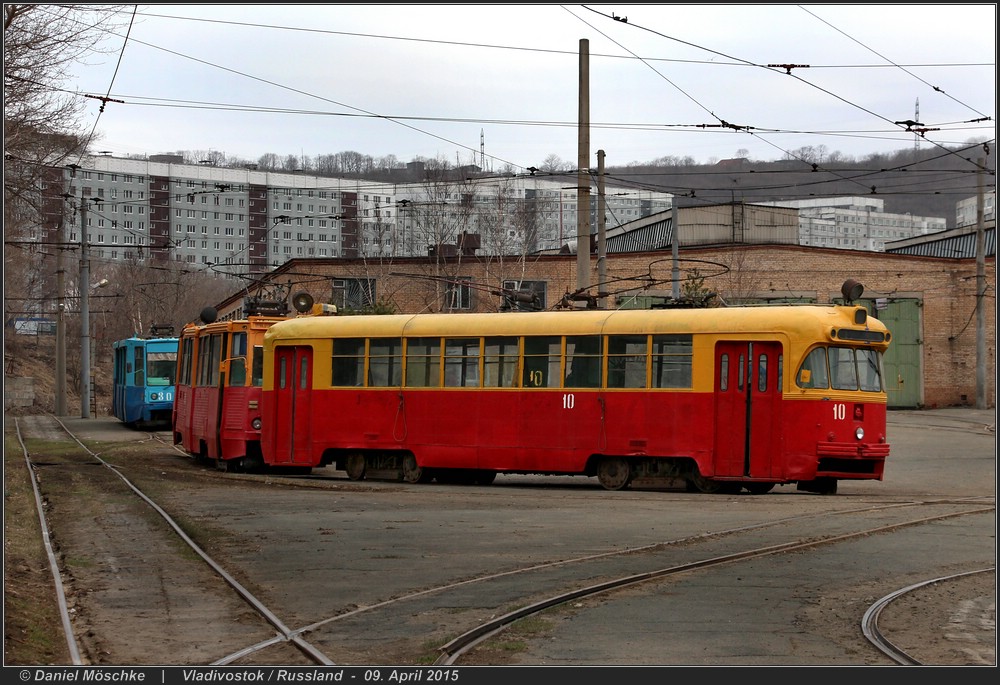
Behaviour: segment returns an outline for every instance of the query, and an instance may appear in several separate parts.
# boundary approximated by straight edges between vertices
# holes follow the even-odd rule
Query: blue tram
[[[171,421],[175,390],[175,379],[179,338],[173,337],[172,328],[154,326],[149,338],[133,337],[113,342],[114,356],[112,414],[125,424],[135,427],[144,427],[162,424],[169,427]]]

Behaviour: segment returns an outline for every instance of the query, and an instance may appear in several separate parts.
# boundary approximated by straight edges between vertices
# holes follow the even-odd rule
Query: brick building
[[[975,406],[977,397],[977,266],[975,258],[954,258],[810,247],[785,244],[690,246],[679,252],[677,267],[682,284],[719,294],[714,303],[830,303],[839,298],[842,281],[851,277],[865,285],[862,302],[893,331],[893,343],[884,361],[891,408]],[[537,255],[518,260],[462,254],[450,257],[385,260],[341,259],[292,260],[272,272],[247,294],[284,299],[299,291],[309,292],[317,302],[332,302],[342,308],[359,309],[381,304],[405,314],[438,311],[497,311],[508,305],[526,308],[502,294],[501,289],[533,292],[542,308],[558,307],[565,296],[577,290],[577,255],[562,254]],[[673,261],[670,249],[609,254],[603,267],[606,284],[589,290],[604,307],[649,306],[656,300],[671,299]],[[995,255],[985,260],[985,369],[987,406],[996,407],[996,280]],[[243,295],[236,295],[215,305],[223,317],[242,317]],[[591,257],[590,283],[597,283],[598,263]],[[582,299],[571,298],[570,306],[584,306]]]

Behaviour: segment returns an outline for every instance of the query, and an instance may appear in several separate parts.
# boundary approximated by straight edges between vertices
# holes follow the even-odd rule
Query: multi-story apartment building
[[[878,198],[866,197],[839,197],[767,202],[761,204],[795,208],[799,210],[800,244],[810,246],[883,252],[887,242],[924,235],[945,230],[947,226],[947,219],[938,217],[921,217],[908,214],[884,213],[884,201]]]
[[[971,197],[960,201],[956,205],[956,228],[959,228],[977,225],[978,203],[978,197]],[[983,217],[984,223],[988,224],[992,221],[995,226],[995,203],[996,189],[983,193]]]
[[[476,248],[479,254],[527,254],[555,250],[576,241],[579,231],[578,217],[582,198],[578,192],[578,181],[575,177],[529,176],[512,177],[472,177],[459,181],[415,183],[397,186],[397,197],[401,205],[398,220],[404,248],[397,253],[402,256],[416,256],[436,250],[457,251],[455,236],[477,236]],[[632,188],[615,187],[604,189],[605,225],[610,228],[669,210],[673,204],[672,194]],[[597,231],[600,206],[598,190],[591,186],[589,193],[589,226],[591,235]]]
[[[90,156],[72,169],[53,170],[47,226],[52,240],[74,243],[81,239],[79,216],[66,213],[87,198],[87,235],[93,258],[108,260],[163,260],[214,267],[217,273],[235,276],[264,273],[292,259],[413,257],[473,251],[481,255],[537,254],[575,245],[581,199],[576,176],[486,176],[471,170],[459,180],[392,183],[181,163],[180,156],[161,155],[142,160]],[[800,245],[883,252],[886,243],[945,230],[946,219],[886,213],[883,200],[866,196],[755,203],[797,209]],[[606,187],[603,200],[606,231],[672,210],[673,195],[634,188]],[[589,192],[589,233],[596,234],[601,203],[596,187]],[[958,203],[958,223],[975,220],[975,197]],[[988,195],[986,218],[993,218],[995,192]]]
[[[86,198],[87,236],[93,258],[109,260],[164,260],[215,267],[218,273],[237,275],[265,272],[293,258],[421,256],[456,249],[460,241],[484,254],[530,251],[560,244],[577,233],[577,188],[570,183],[532,178],[475,178],[471,180],[398,184],[182,163],[180,156],[158,155],[142,160],[98,156],[87,158],[72,168],[55,170],[50,183],[50,211],[47,223],[53,241],[80,242],[81,232],[79,208]],[[614,226],[671,207],[671,194],[618,188],[608,192],[605,219]],[[591,225],[596,227],[597,195],[592,190]]]
[[[50,183],[50,194],[69,199],[60,205],[50,202],[49,224],[54,231],[64,222],[69,228],[61,240],[79,243],[83,232],[80,216],[69,217],[66,211],[86,206],[86,234],[93,258],[113,261],[135,259],[142,261],[168,260],[190,264],[219,266],[218,272],[231,275],[265,272],[295,257],[357,257],[366,254],[366,245],[380,223],[393,221],[394,186],[375,182],[183,164],[171,155],[141,160],[93,157],[63,172],[63,178]]]

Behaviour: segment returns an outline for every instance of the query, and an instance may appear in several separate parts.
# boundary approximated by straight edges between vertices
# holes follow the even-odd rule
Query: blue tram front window
[[[175,352],[150,352],[147,356],[147,385],[164,387],[174,385],[177,364]]]

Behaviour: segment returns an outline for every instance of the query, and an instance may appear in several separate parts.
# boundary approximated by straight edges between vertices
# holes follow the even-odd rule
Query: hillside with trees
[[[954,227],[956,202],[976,195],[979,181],[986,191],[995,187],[995,151],[991,143],[971,141],[965,146],[949,148],[926,144],[919,149],[908,148],[889,154],[873,154],[857,159],[826,150],[825,146],[808,146],[789,152],[784,160],[758,161],[742,157],[698,164],[692,157],[665,156],[645,162],[605,168],[607,186],[624,186],[674,194],[680,206],[874,195],[884,200],[885,212],[944,218]],[[401,164],[396,156],[374,157],[353,151],[313,156],[264,154],[255,161],[227,157],[221,151],[184,151],[173,153],[189,164],[209,163],[216,166],[361,179],[392,183],[414,183],[449,175],[465,178],[479,176],[507,177],[524,172],[508,167],[499,171],[482,169],[472,164],[459,166],[445,159],[416,158],[409,164]],[[539,178],[552,177],[576,181],[574,168],[553,154],[532,174]]]

